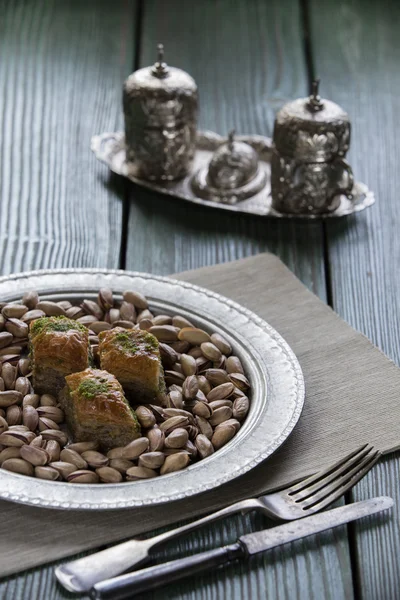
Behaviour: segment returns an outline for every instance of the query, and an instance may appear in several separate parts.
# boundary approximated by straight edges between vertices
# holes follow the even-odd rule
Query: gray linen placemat
[[[239,499],[264,492],[289,483],[333,462],[362,443],[369,442],[386,452],[395,449],[400,445],[400,370],[363,336],[355,331],[301,284],[279,259],[269,254],[261,255],[230,263],[179,274],[177,278],[204,286],[233,299],[260,315],[281,333],[296,353],[304,373],[306,384],[306,402],[300,421],[287,442],[265,463],[246,475],[214,491],[164,507],[153,507],[136,510],[90,513],[79,511],[60,511],[29,507],[0,501],[1,521],[6,524],[0,537],[0,576],[15,572],[107,543],[135,535],[206,512]]]

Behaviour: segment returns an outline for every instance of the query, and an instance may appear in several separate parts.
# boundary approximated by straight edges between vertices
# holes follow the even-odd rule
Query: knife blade
[[[394,503],[392,498],[383,496],[370,499],[337,508],[269,529],[241,536],[235,544],[147,568],[106,580],[95,585],[91,591],[91,597],[95,600],[123,600],[137,594],[197,573],[209,568],[229,563],[234,560],[246,558],[252,555],[295,540],[312,535],[366,516],[374,514],[392,507]]]

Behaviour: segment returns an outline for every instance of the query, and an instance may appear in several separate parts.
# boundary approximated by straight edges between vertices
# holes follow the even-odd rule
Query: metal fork
[[[55,572],[57,579],[67,590],[80,593],[89,591],[94,584],[117,575],[144,563],[149,559],[150,550],[158,545],[224,517],[241,512],[243,514],[256,509],[269,517],[285,520],[293,520],[310,515],[321,510],[339,498],[362,478],[376,462],[382,453],[369,444],[365,444],[328,468],[281,491],[259,497],[240,501],[200,519],[153,537],[142,540],[131,540],[58,567]]]

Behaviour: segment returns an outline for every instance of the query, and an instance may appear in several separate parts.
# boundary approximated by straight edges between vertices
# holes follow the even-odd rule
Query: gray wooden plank
[[[349,159],[357,179],[366,182],[376,193],[377,203],[373,208],[347,221],[327,224],[327,229],[334,309],[350,323],[365,334],[398,364],[400,364],[400,337],[398,324],[400,315],[399,229],[398,192],[400,181],[398,165],[400,159],[398,106],[400,90],[400,76],[398,68],[400,57],[400,40],[398,35],[400,20],[400,5],[393,1],[338,0],[322,3],[312,0],[310,13],[313,53],[317,72],[322,78],[321,93],[339,103],[349,112],[353,127],[353,137]],[[397,562],[400,549],[399,501],[398,478],[400,463],[397,454],[382,461],[355,489],[351,497],[357,499],[378,494],[389,494],[397,499],[394,517],[390,525],[369,529],[363,525],[355,526],[355,558],[358,566],[360,597],[365,599],[384,600],[400,597],[400,573]]]
[[[85,266],[118,267],[122,216],[122,188],[113,184],[90,151],[90,136],[101,131],[113,130],[121,126],[121,87],[123,79],[133,60],[133,14],[134,0],[116,0],[111,6],[106,0],[85,2],[46,0],[1,0],[0,5],[0,252],[0,273],[6,273],[38,268]]]
[[[83,266],[118,267],[121,238],[123,185],[112,180],[90,152],[90,136],[101,131],[118,129],[122,125],[121,104],[121,83],[133,63],[134,0],[96,0],[88,2],[45,0],[0,0],[0,274],[38,268]],[[42,599],[53,598],[57,593],[51,569],[37,570],[0,583],[0,598]]]
[[[161,41],[165,44],[167,62],[185,69],[194,76],[199,86],[201,107],[200,127],[225,134],[234,124],[239,133],[255,132],[271,135],[275,110],[287,99],[306,94],[307,88],[298,2],[287,0],[266,3],[260,0],[251,2],[220,0],[216,2],[190,3],[174,0],[167,3],[151,0],[145,3],[141,51],[141,65],[153,63],[156,43]],[[308,286],[325,299],[325,288],[321,225],[271,221],[227,214],[181,203],[132,187],[128,236],[127,268],[143,270],[165,274],[225,261],[267,250],[277,253]],[[233,567],[174,586],[155,594],[153,598],[217,598],[248,599],[280,598],[353,598],[352,578],[346,531],[330,533],[324,539],[310,540],[299,545],[286,547],[256,560],[248,567]],[[214,547],[223,541],[233,541],[237,534],[249,527],[248,517],[240,519],[231,519],[207,532],[193,537],[178,549],[188,552]]]
[[[167,62],[190,72],[197,81],[200,95],[200,128],[213,130],[225,135],[234,126],[238,133],[256,133],[271,136],[275,110],[286,100],[305,93],[307,88],[306,66],[303,56],[299,7],[296,0],[266,2],[255,0],[249,3],[241,0],[225,0],[196,2],[148,0],[144,5],[144,19],[141,50],[142,66],[154,63],[156,42],[164,42]],[[308,286],[325,300],[325,288],[321,224],[290,223],[240,216],[180,202],[144,191],[132,185],[126,268],[165,274],[226,261],[268,250],[277,253]]]
[[[231,577],[226,578],[223,572],[209,575],[211,579],[197,579],[195,583],[198,591],[194,591],[193,582],[184,584],[159,597],[191,598],[196,597],[213,598],[218,597],[263,598],[267,595],[280,598],[298,598],[302,597],[319,598],[337,598],[352,597],[346,536],[344,532],[335,532],[334,536],[329,535],[318,540],[310,540],[298,547],[285,548],[273,555],[260,558],[263,564],[253,563],[250,570],[243,572],[233,569],[229,572]],[[315,260],[310,267],[304,257],[308,257],[310,250],[304,250],[305,242],[314,236],[319,239],[320,231],[318,227],[303,228],[301,237],[295,241],[294,249],[286,250],[287,241],[292,242],[292,237],[284,238],[284,231],[275,234],[273,226],[269,224],[267,231],[274,241],[267,248],[280,250],[284,256],[288,255],[290,263],[310,286],[323,294],[321,272],[322,261]],[[11,578],[0,591],[4,598],[61,598],[71,596],[65,594],[55,587],[51,567],[43,570],[34,570],[25,577]],[[241,520],[228,522],[220,529],[211,530],[204,538],[197,537],[189,542],[182,542],[181,550],[190,550],[217,544],[221,539],[228,540],[252,526],[259,528],[266,524],[252,516],[253,521]],[[244,242],[240,242],[250,248],[247,253],[258,251],[253,246],[260,242],[257,236],[255,242],[244,228]],[[210,251],[211,260],[221,260],[221,255],[217,255],[210,242]],[[208,263],[197,263],[197,252],[194,252],[193,262],[185,264],[192,266]],[[319,242],[311,248],[317,255],[321,248]],[[228,232],[230,224],[224,215],[224,221],[220,221],[221,229],[224,222]],[[258,237],[265,230],[257,229]],[[168,265],[168,270],[172,271],[175,267]],[[299,236],[297,228],[293,235]],[[178,265],[180,259],[174,259]],[[208,218],[204,217],[205,226]]]

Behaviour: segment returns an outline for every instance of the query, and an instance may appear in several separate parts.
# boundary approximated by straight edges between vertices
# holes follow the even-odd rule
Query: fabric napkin
[[[396,449],[400,445],[399,414],[400,370],[362,335],[354,330],[301,284],[299,280],[273,255],[263,254],[250,258],[179,274],[174,277],[209,288],[231,298],[257,313],[281,333],[297,355],[304,373],[306,384],[306,402],[300,421],[286,443],[267,461],[244,476],[210,492],[165,506],[96,512],[47,510],[0,501],[0,513],[4,524],[0,538],[0,577],[18,571],[108,543],[126,538],[207,512],[240,499],[265,492],[287,484],[332,463],[363,443],[369,442],[386,452]]]

